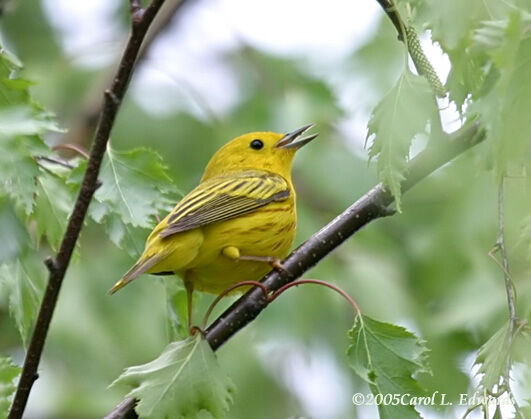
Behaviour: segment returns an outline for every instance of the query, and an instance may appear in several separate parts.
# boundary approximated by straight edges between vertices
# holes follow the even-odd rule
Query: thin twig
[[[514,333],[515,326],[518,319],[517,316],[515,301],[515,295],[514,288],[509,271],[509,266],[505,244],[504,231],[504,180],[503,177],[500,181],[498,191],[498,237],[495,245],[499,248],[502,261],[507,297],[510,322],[508,335],[510,336],[509,347]]]
[[[510,374],[512,361],[510,352],[516,333],[520,328],[516,329],[518,322],[515,299],[515,291],[514,286],[510,272],[507,254],[505,245],[504,220],[504,176],[501,177],[498,188],[498,233],[496,242],[494,246],[488,254],[491,258],[502,270],[504,277],[507,299],[509,315],[509,321],[507,333],[507,340],[506,344],[508,353],[505,367],[505,371],[503,375],[503,382],[505,386],[505,390],[510,398],[516,413],[520,417],[524,417],[520,409],[513,392],[510,383]],[[499,251],[501,258],[501,262],[493,255]]]
[[[64,144],[60,144],[56,145],[52,148],[54,151],[63,149],[64,150],[68,150],[73,151],[80,155],[86,159],[89,159],[89,155],[87,151],[82,147],[80,145],[67,143],[62,143]]]
[[[482,406],[482,404],[480,403],[476,404],[471,406],[466,410],[461,418],[462,419],[466,419],[472,411],[473,411]]]
[[[75,166],[65,161],[45,156],[34,156],[34,158],[39,165],[44,168],[46,167],[41,163],[39,162],[44,161],[53,164],[55,164],[64,167],[68,169],[73,169]]]
[[[130,0],[130,12],[131,18],[133,25],[137,24],[142,21],[144,11],[140,0]]]
[[[100,114],[99,122],[80,190],[58,253],[55,259],[50,261],[47,265],[50,271],[48,284],[45,291],[26,356],[22,372],[14,399],[9,414],[9,419],[19,419],[23,415],[32,386],[37,377],[37,372],[52,316],[57,302],[59,292],[93,195],[98,185],[98,174],[112,128],[122,100],[125,94],[144,37],[156,14],[165,0],[154,0],[144,12],[141,20],[133,24],[130,36],[111,88],[105,92],[103,107]]]
[[[395,27],[397,31],[399,40],[404,41],[405,39],[405,34],[404,27],[405,27],[395,6],[391,0],[377,0],[377,1],[383,9]]]

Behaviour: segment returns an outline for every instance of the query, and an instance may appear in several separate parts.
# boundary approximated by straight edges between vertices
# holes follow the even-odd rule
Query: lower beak
[[[302,138],[298,141],[294,142],[299,137],[314,126],[314,124],[310,124],[291,132],[287,134],[274,146],[278,148],[289,149],[298,149],[300,148],[314,139],[318,136],[318,133],[307,136]]]

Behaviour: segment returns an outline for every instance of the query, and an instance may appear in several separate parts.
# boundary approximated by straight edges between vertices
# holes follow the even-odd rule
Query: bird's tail
[[[147,271],[155,265],[161,260],[161,257],[157,255],[152,255],[145,258],[141,258],[108,292],[111,295],[122,288],[130,282],[137,278],[139,276]]]

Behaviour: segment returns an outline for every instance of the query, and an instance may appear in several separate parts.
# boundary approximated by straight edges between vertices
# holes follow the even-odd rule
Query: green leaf
[[[19,77],[19,72],[23,66],[13,54],[3,48],[1,41],[0,43],[0,137],[12,137],[16,135],[31,135],[41,133],[47,130],[51,130],[55,131],[59,130],[53,121],[52,116],[41,108],[32,98],[29,91],[29,87],[34,83],[30,81]]]
[[[2,246],[0,246],[0,265],[4,263],[9,262],[20,256],[31,244],[30,239],[25,227],[20,221],[11,205],[7,200],[0,198],[0,236],[3,242]]]
[[[49,115],[42,112],[37,112],[29,106],[19,106],[6,108],[0,110],[0,138],[11,138],[15,136],[32,135],[40,134],[49,131],[60,131],[59,129],[53,121],[49,119]],[[14,83],[8,83],[12,85]]]
[[[24,213],[28,215],[33,211],[34,197],[36,186],[35,179],[40,173],[38,165],[32,156],[32,152],[37,154],[41,151],[46,150],[44,143],[36,136],[24,137],[4,138],[0,136],[0,166],[3,168],[0,171],[0,195],[9,196]]]
[[[411,394],[412,396],[422,394],[422,390],[413,376],[418,373],[429,371],[427,364],[427,348],[414,334],[401,327],[387,323],[380,322],[363,315],[358,315],[349,333],[350,345],[347,351],[351,368],[368,383],[373,394]],[[419,416],[413,406],[395,406],[380,404],[378,407],[381,419],[390,418],[418,418]]]
[[[450,95],[450,99],[454,101],[459,111],[462,111],[466,99],[479,93],[481,87],[485,77],[484,71],[489,69],[485,62],[485,58],[481,51],[475,48],[471,48],[472,39],[484,21],[496,19],[504,19],[511,7],[507,2],[501,2],[497,0],[447,0],[443,2],[430,1],[426,3],[419,14],[421,18],[418,26],[423,27],[427,26],[432,32],[432,37],[434,41],[438,42],[451,61],[451,69],[445,86]]]
[[[168,198],[175,190],[160,156],[152,150],[140,148],[125,152],[116,151],[109,144],[105,158],[103,162],[99,178],[102,184],[96,192],[90,207],[90,217],[98,223],[105,224],[106,230],[112,241],[132,254],[137,255],[141,251],[145,233],[138,229],[152,228],[156,221],[156,216],[163,218],[175,203]],[[68,181],[70,183],[79,184],[86,167],[86,162],[82,162],[72,173]]]
[[[447,0],[440,2],[432,0],[426,14],[432,34],[433,39],[441,44],[444,50],[452,50],[457,48],[461,45],[467,43],[472,34],[473,29],[481,22],[485,20],[501,17],[510,7],[504,2],[497,0]]]
[[[3,284],[3,289],[9,297],[9,307],[10,313],[15,321],[24,345],[26,346],[27,340],[38,311],[44,288],[44,281],[45,271],[44,264],[34,256],[26,256],[25,258],[19,259],[13,263],[0,266],[0,283]]]
[[[496,166],[497,175],[501,176],[509,166],[517,170],[526,164],[526,155],[529,150],[529,128],[531,124],[531,77],[531,35],[528,29],[530,18],[522,12],[513,12],[507,21],[485,23],[483,32],[481,36],[476,36],[476,44],[485,49],[497,71],[497,77],[487,94],[474,102],[469,109],[469,114],[479,114],[489,129],[489,135],[492,140],[492,153]]]
[[[400,210],[401,182],[405,177],[410,144],[415,135],[424,131],[429,119],[437,110],[432,90],[424,77],[414,75],[407,68],[400,77],[394,87],[380,102],[374,110],[368,125],[367,139],[374,134],[374,138],[369,153],[370,158],[379,157],[377,166],[380,178],[384,185],[389,188],[395,198],[398,210]]]
[[[475,363],[480,366],[478,374],[483,374],[479,385],[489,391],[500,382],[500,377],[505,374],[510,353],[507,347],[508,322],[492,336],[479,350]]]
[[[4,357],[0,357],[0,419],[6,418],[8,410],[10,406],[12,397],[16,389],[14,382],[16,377],[20,374],[21,368],[13,364],[9,358]]]
[[[65,185],[63,179],[49,173],[42,171],[40,175],[36,179],[37,187],[35,193],[35,207],[31,219],[36,222],[37,239],[39,240],[45,235],[47,240],[54,250],[58,249],[66,228],[69,216],[74,204],[74,197],[71,190]]]
[[[234,387],[230,380],[222,371],[211,348],[205,340],[199,334],[194,337],[190,337],[184,340],[170,343],[158,358],[146,364],[127,368],[121,376],[110,385],[133,387],[127,396],[140,400],[135,409],[139,416],[153,419],[170,417],[181,418],[209,417],[220,418],[225,417],[232,402]]]
[[[14,56],[4,49],[0,42],[0,168],[0,195],[7,195],[14,200],[18,208],[22,209],[27,216],[33,211],[33,198],[36,188],[34,179],[40,172],[34,156],[50,154],[50,149],[39,136],[49,131],[60,131],[49,114],[45,112],[33,101],[29,92],[30,82],[18,77],[18,71],[21,67],[20,62]]]
[[[144,246],[148,231],[142,228],[135,228],[128,224],[124,223],[119,214],[112,213],[107,215],[103,221],[99,220],[104,223],[106,233],[114,244],[123,249],[130,255],[134,257],[138,257]]]
[[[134,226],[149,228],[153,225],[154,217],[168,208],[170,202],[164,194],[172,189],[171,180],[166,173],[166,168],[162,163],[160,156],[151,150],[140,148],[125,152],[117,152],[108,144],[106,158],[101,169],[100,178],[102,185],[97,191],[95,195],[96,200],[101,204],[97,215],[102,218],[112,212],[120,215],[124,223]]]
[[[23,66],[21,62],[16,55],[7,50],[0,44],[0,75],[4,76],[8,76],[13,70],[20,70]]]

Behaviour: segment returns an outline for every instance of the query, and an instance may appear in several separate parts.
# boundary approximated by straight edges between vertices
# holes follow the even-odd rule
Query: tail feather
[[[130,282],[147,271],[159,262],[161,259],[160,255],[153,255],[144,259],[140,259],[108,292],[111,295],[122,288]]]

